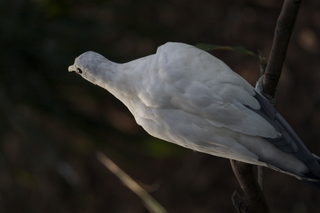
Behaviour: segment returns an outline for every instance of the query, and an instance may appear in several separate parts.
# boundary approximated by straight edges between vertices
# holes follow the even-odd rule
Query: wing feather
[[[208,53],[200,50],[191,46],[175,48],[174,44],[169,45],[167,44],[157,49],[160,56],[161,66],[159,73],[162,78],[170,87],[171,103],[172,107],[185,110],[186,112],[197,115],[205,119],[212,125],[219,127],[224,127],[237,132],[254,136],[259,136],[269,138],[276,138],[281,135],[265,118],[256,112],[261,108],[259,101],[255,97],[255,91],[253,87],[221,61]],[[190,60],[190,54],[196,56],[198,60]],[[166,56],[169,51],[171,58]],[[184,55],[188,52],[188,56]]]

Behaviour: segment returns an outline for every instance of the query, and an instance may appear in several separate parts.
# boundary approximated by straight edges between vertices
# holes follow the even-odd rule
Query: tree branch
[[[277,85],[281,74],[283,63],[286,57],[287,48],[298,12],[300,6],[301,0],[286,0],[283,5],[282,10],[279,16],[275,30],[274,39],[268,62],[263,80],[263,84],[262,85],[264,93],[274,97]]]
[[[266,68],[265,74],[262,82],[262,86],[264,94],[274,97],[286,55],[287,49],[291,35],[298,12],[300,6],[301,0],[285,0],[276,25],[273,44],[269,58],[269,62]],[[240,213],[249,213],[254,212],[269,213],[269,208],[253,171],[254,167],[251,165],[231,160],[231,165],[236,176],[243,191],[242,193],[235,192],[232,197],[235,206]]]
[[[239,193],[236,190],[232,196],[233,203],[237,210],[241,213],[253,213],[257,212],[262,213],[269,213],[269,208],[262,191],[255,176],[254,171],[254,166],[244,163],[233,160],[231,162],[232,168],[243,192]]]

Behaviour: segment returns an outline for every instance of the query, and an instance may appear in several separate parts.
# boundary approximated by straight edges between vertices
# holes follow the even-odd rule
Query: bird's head
[[[89,51],[82,54],[76,58],[74,64],[68,67],[68,71],[71,72],[75,72],[80,75],[85,79],[97,85],[102,74],[106,72],[106,65],[110,63],[110,61],[108,60],[103,56],[97,53],[92,51]]]
[[[74,64],[68,67],[68,72],[74,72],[82,76],[86,80],[107,90],[114,95],[119,99],[124,101],[127,97],[128,93],[133,91],[136,85],[134,80],[133,82],[133,87],[130,83],[129,75],[124,71],[128,71],[121,66],[123,65],[111,61],[107,59],[103,56],[93,51],[89,51],[82,54],[75,59]]]

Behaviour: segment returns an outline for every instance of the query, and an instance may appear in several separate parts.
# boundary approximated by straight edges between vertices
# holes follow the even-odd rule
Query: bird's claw
[[[259,92],[261,94],[268,100],[271,105],[275,105],[277,102],[277,100],[271,96],[263,92],[263,88],[262,83],[264,75],[262,75],[258,80],[255,86],[255,90]]]

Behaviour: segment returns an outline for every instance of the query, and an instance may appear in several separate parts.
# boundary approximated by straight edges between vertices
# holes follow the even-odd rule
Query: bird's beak
[[[68,67],[68,72],[76,71],[75,70],[74,65],[72,65]]]

